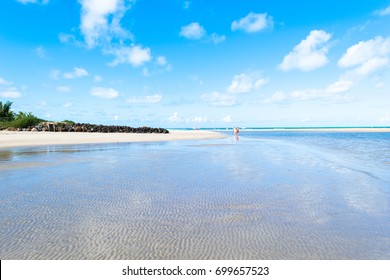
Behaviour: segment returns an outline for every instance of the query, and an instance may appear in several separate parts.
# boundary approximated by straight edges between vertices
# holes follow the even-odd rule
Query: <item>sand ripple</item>
[[[48,163],[44,165],[35,164],[0,170],[2,185],[0,189],[0,259],[6,259],[373,259],[390,259],[389,221],[389,190],[379,178],[356,170],[322,153],[320,158],[316,152],[266,140],[262,145],[248,141],[247,146],[233,144],[225,139],[215,145],[206,141],[203,148],[196,145],[116,145],[90,150],[86,147],[77,152],[58,151],[33,155],[34,162]],[[28,155],[18,155],[20,163]]]

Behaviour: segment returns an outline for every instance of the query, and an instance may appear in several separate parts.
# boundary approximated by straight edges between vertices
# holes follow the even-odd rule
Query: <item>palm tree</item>
[[[8,101],[4,104],[0,101],[0,121],[4,122],[11,121],[14,119],[14,114],[11,110],[11,108],[12,102]]]

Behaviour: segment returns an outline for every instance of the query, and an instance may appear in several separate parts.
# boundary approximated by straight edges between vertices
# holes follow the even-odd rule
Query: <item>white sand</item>
[[[161,141],[184,140],[194,140],[220,138],[227,137],[224,135],[216,132],[208,131],[202,131],[198,130],[194,131],[190,131],[170,130],[170,134],[155,134],[119,133],[98,133],[66,132],[22,132],[0,131],[0,148],[4,148],[30,146],[61,145],[74,144],[105,143],[134,142],[152,142]]]

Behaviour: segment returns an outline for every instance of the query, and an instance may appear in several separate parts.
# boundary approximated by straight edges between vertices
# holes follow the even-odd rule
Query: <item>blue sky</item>
[[[0,6],[0,101],[13,100],[13,111],[26,111],[50,120],[70,119],[79,122],[141,126],[182,127],[301,126],[390,125],[390,1],[332,1],[312,1],[244,0],[238,1],[190,0],[2,0]]]

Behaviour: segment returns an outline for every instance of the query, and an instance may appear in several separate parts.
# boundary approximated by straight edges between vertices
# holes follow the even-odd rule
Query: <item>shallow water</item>
[[[231,136],[225,139],[175,142],[56,146],[0,150],[0,259],[390,259],[390,133],[350,133],[242,132],[238,141]]]

